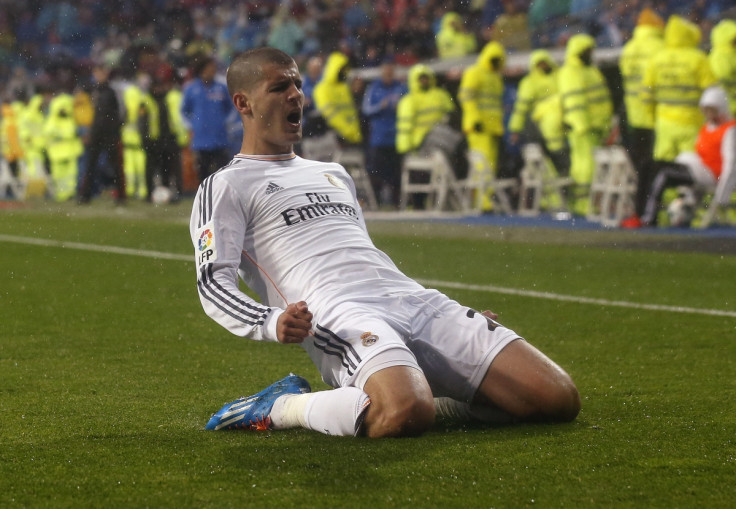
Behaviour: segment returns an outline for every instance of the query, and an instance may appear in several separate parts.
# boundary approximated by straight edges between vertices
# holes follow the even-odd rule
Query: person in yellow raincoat
[[[84,150],[82,142],[78,135],[74,107],[74,97],[69,93],[63,90],[49,102],[49,110],[44,125],[43,132],[47,142],[47,150],[53,187],[53,196],[55,200],[61,202],[74,198],[76,194],[78,171],[78,159]]]
[[[20,175],[20,163],[24,154],[21,142],[20,133],[20,119],[23,113],[24,105],[22,101],[17,101],[3,100],[0,110],[0,145],[2,149],[2,156],[8,164],[8,168],[15,179]],[[21,198],[14,195],[14,191],[9,185],[7,189],[0,189],[1,196],[6,195],[12,198]]]
[[[433,127],[444,120],[456,108],[450,93],[437,85],[435,73],[426,64],[416,64],[410,68],[407,79],[408,93],[401,98],[397,106],[397,124],[396,145],[397,151],[401,154],[419,150],[426,136]]]
[[[569,152],[564,134],[561,128],[562,116],[558,92],[557,64],[546,49],[532,51],[529,58],[529,72],[519,83],[516,99],[508,127],[510,134],[509,140],[514,145],[518,144],[524,131],[528,128],[527,121],[531,120],[541,136],[546,151],[559,175],[569,175]]]
[[[328,58],[321,79],[314,88],[314,101],[316,109],[320,112],[328,126],[336,132],[340,138],[351,144],[361,144],[363,139],[358,112],[352,92],[347,82],[348,74],[350,69],[349,58],[344,54],[334,51]]]
[[[717,24],[711,31],[711,50],[708,58],[713,72],[715,76],[719,81],[721,86],[725,89],[729,100],[730,109],[732,114],[736,116],[736,21],[729,19],[724,19]]]
[[[148,195],[148,189],[146,183],[146,155],[143,145],[143,134],[140,127],[140,119],[141,113],[145,112],[146,93],[136,82],[130,82],[124,87],[123,98],[125,109],[124,123],[122,127],[123,163],[127,197],[131,198],[136,197],[144,201]]]
[[[20,119],[19,130],[26,166],[26,170],[30,179],[45,180],[47,176],[47,142],[43,131],[45,120],[45,114],[52,96],[46,85],[41,85],[37,88],[37,92],[33,95],[26,106]]]
[[[474,34],[464,29],[462,16],[455,12],[448,12],[441,17],[440,28],[436,36],[436,42],[438,57],[441,59],[447,59],[461,57],[472,54],[477,50],[477,42]]]
[[[647,112],[654,120],[655,140],[653,154],[655,161],[671,162],[681,153],[693,150],[700,129],[704,122],[704,118],[699,106],[699,101],[704,90],[717,82],[705,53],[698,48],[701,38],[701,31],[697,25],[677,15],[672,15],[667,22],[664,35],[665,47],[652,57],[642,81],[642,99]]]
[[[621,226],[630,228],[639,226],[641,216],[644,212],[650,188],[656,172],[652,160],[652,153],[654,141],[654,119],[647,111],[642,101],[641,86],[644,74],[653,56],[664,47],[664,21],[651,9],[645,7],[640,14],[631,39],[623,46],[619,61],[619,67],[622,77],[624,89],[624,100],[627,122],[627,126],[624,136],[625,145],[638,177],[638,183],[634,206],[635,210],[633,215],[623,220]]]
[[[588,210],[589,192],[594,170],[594,148],[602,145],[610,130],[613,108],[609,88],[600,70],[593,64],[592,53],[595,47],[595,40],[587,34],[576,34],[569,39],[566,48],[565,61],[558,74],[558,84],[563,117],[563,125],[566,131],[571,155],[570,175],[574,181],[573,212],[578,215],[586,215]]]
[[[458,100],[462,109],[462,129],[467,139],[469,149],[481,153],[485,157],[491,172],[497,172],[500,143],[504,133],[503,116],[503,100],[504,86],[502,74],[506,58],[505,50],[500,43],[493,41],[485,45],[478,57],[476,63],[463,72],[458,91]],[[478,197],[480,209],[484,211],[491,211],[493,190],[489,188],[484,195]],[[477,175],[478,178],[490,179],[492,175]]]

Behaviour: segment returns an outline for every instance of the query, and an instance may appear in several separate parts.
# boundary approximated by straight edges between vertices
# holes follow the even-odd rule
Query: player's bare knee
[[[403,404],[380,408],[372,417],[372,422],[367,431],[367,435],[372,438],[403,437],[419,436],[425,432],[434,424],[435,412],[433,400],[415,399]]]
[[[562,422],[568,422],[574,420],[581,410],[581,400],[577,388],[570,378],[557,385],[550,395],[547,401],[548,407],[545,412],[551,419]]]

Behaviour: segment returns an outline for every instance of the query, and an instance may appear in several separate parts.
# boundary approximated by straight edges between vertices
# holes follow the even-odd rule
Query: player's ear
[[[247,96],[244,92],[237,92],[232,96],[233,103],[236,108],[241,114],[246,115],[250,114],[252,112],[249,98]]]

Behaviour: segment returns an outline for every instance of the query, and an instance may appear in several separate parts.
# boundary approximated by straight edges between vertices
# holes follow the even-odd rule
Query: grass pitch
[[[720,252],[715,254],[647,249],[648,237],[627,232],[551,232],[481,226],[370,223],[375,241],[407,274],[425,281],[446,282],[445,293],[472,307],[497,311],[501,320],[535,344],[571,373],[581,392],[584,407],[577,421],[563,425],[525,425],[487,428],[439,422],[431,432],[418,439],[376,440],[329,437],[302,430],[260,433],[203,431],[207,418],[225,402],[256,391],[291,371],[304,375],[317,390],[327,388],[299,347],[254,342],[233,337],[204,315],[197,298],[192,250],[187,229],[188,205],[154,208],[133,204],[118,213],[106,202],[86,207],[41,205],[1,212],[0,361],[0,507],[557,507],[730,507],[736,492],[736,297],[736,255]],[[624,248],[635,239],[637,249]]]

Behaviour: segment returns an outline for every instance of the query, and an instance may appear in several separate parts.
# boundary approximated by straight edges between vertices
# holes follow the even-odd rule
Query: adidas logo
[[[283,190],[284,188],[270,181],[267,187],[266,192],[267,195],[275,193]]]

